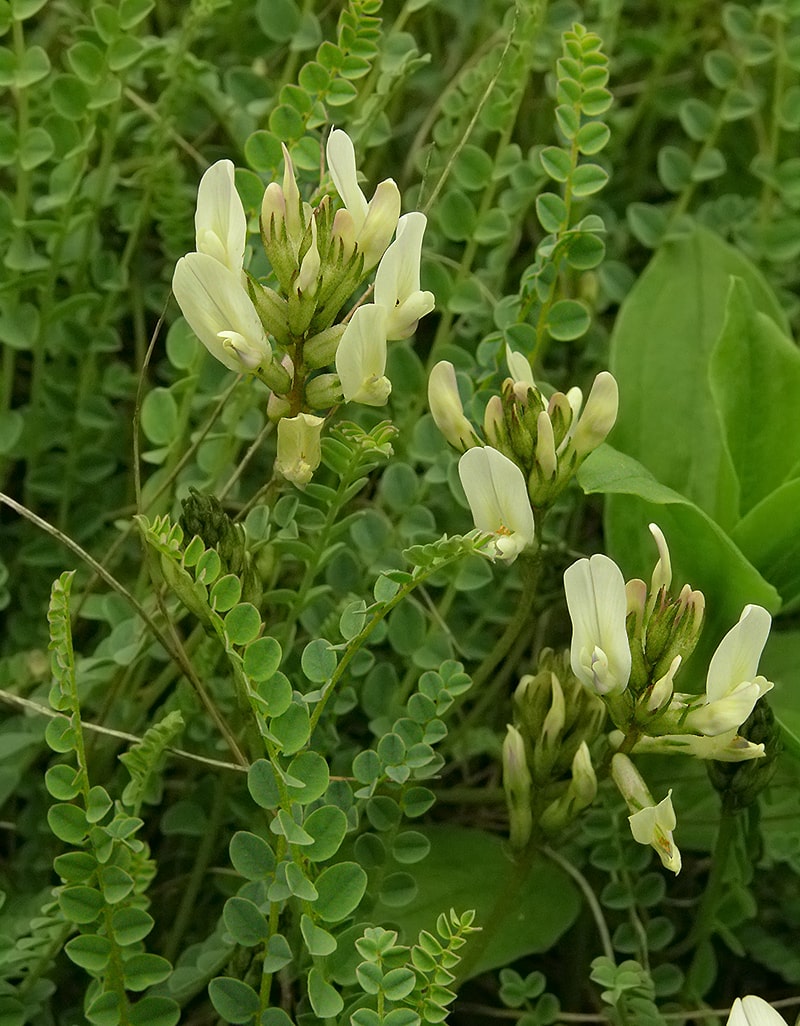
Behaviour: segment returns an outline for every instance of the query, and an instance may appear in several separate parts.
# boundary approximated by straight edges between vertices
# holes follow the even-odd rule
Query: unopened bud
[[[516,851],[524,848],[530,838],[532,830],[531,791],[531,777],[528,769],[524,741],[519,731],[509,724],[502,749],[503,767],[503,784],[506,795],[510,824],[510,844]]]
[[[537,475],[541,480],[542,484],[553,484],[557,474],[557,460],[553,427],[547,411],[541,411],[537,419],[537,434],[535,450],[535,456]]]
[[[289,339],[287,301],[272,289],[263,285],[250,276],[246,275],[247,290],[264,328],[267,333],[275,338],[280,345],[286,345]]]
[[[428,389],[428,400],[430,409],[437,427],[449,443],[462,452],[479,443],[475,430],[464,415],[463,408],[459,395],[455,370],[449,361],[440,361],[433,368],[429,376]]]
[[[305,385],[305,395],[307,404],[311,409],[326,410],[342,402],[343,398],[340,380],[338,375],[334,373],[318,374]]]
[[[317,246],[317,234],[316,221],[312,218],[310,222],[311,234],[311,242],[301,262],[298,277],[294,287],[298,294],[305,294],[312,296],[317,292],[318,279],[321,263],[320,256]]]
[[[337,348],[347,326],[340,323],[330,327],[310,338],[303,346],[303,359],[306,366],[311,369],[318,369],[330,365],[334,360]]]
[[[557,391],[549,400],[547,410],[552,427],[556,452],[558,452],[569,435],[575,415],[567,395]],[[577,394],[580,395],[580,389]]]
[[[506,427],[502,399],[497,395],[492,395],[488,401],[484,415],[484,433],[488,443],[499,451],[507,454],[511,448],[509,435]]]
[[[569,788],[575,799],[575,812],[579,811],[591,804],[596,796],[598,787],[597,778],[594,770],[588,745],[584,740],[579,747],[572,761],[572,777]]]

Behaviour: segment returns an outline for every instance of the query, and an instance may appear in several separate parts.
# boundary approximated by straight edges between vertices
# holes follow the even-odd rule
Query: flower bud
[[[428,400],[430,409],[438,429],[449,443],[462,452],[479,443],[475,430],[465,416],[458,391],[457,381],[454,366],[447,361],[439,361],[431,371],[428,384]]]
[[[273,336],[280,345],[286,345],[289,341],[288,318],[288,305],[286,299],[278,295],[274,290],[263,285],[250,276],[246,274],[246,285],[248,293],[264,328],[267,333]]]
[[[318,369],[329,365],[333,362],[340,342],[346,328],[345,324],[336,324],[328,328],[308,339],[303,346],[303,359],[306,366],[311,369]]]
[[[342,390],[339,375],[332,373],[316,375],[305,384],[305,394],[307,405],[313,409],[326,410],[342,402]]]
[[[521,734],[515,727],[508,725],[507,732],[502,749],[503,771],[503,782],[509,814],[510,826],[510,844],[516,851],[524,848],[530,838],[532,830],[531,789],[531,777],[527,765],[524,741]]]

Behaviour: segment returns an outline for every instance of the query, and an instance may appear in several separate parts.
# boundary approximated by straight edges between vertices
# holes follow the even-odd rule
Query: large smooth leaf
[[[638,576],[648,581],[658,555],[647,527],[649,522],[657,522],[667,537],[673,564],[673,579],[677,585],[687,582],[705,593],[707,618],[705,634],[706,646],[714,644],[737,621],[745,603],[758,603],[774,613],[780,606],[780,596],[745,557],[724,530],[701,509],[684,496],[659,482],[650,472],[633,458],[604,445],[591,454],[578,473],[578,480],[585,493],[606,493],[609,507],[622,497],[626,504],[623,516],[612,514],[609,518],[608,545],[627,577]]]
[[[422,865],[424,871],[418,874],[418,892],[412,902],[400,909],[377,904],[370,914],[373,921],[386,926],[393,923],[402,930],[405,943],[414,943],[421,929],[432,931],[438,915],[453,908],[459,913],[469,909],[476,909],[476,925],[493,932],[485,951],[468,973],[474,975],[510,963],[525,955],[549,950],[576,919],[581,906],[577,889],[565,872],[552,862],[538,857],[533,863],[527,877],[514,895],[510,907],[505,902],[505,887],[515,869],[502,839],[481,831],[455,826],[428,826],[423,831],[432,846]],[[469,941],[462,953],[466,959],[469,955]],[[498,928],[497,916],[503,914]]]
[[[768,700],[782,728],[784,745],[796,758],[800,759],[800,630],[776,631],[773,627],[760,666],[760,672],[775,683],[775,689],[769,693]]]
[[[800,479],[794,479],[780,486],[757,505],[738,523],[731,533],[732,539],[746,557],[779,592],[783,600],[784,607],[796,607],[800,598]]]
[[[756,310],[751,292],[740,278],[734,278],[730,286],[723,327],[711,356],[709,370],[711,391],[723,428],[724,439],[740,485],[740,515],[744,515],[796,472],[800,458],[800,352],[772,318]]]
[[[787,332],[786,319],[766,281],[749,261],[708,229],[698,229],[693,234],[666,243],[657,253],[624,302],[612,336],[610,365],[620,388],[620,412],[611,440],[615,447],[640,461],[659,481],[683,494],[729,531],[738,518],[739,501],[737,480],[726,448],[710,388],[708,370],[709,358],[723,326],[731,276],[741,279],[755,307]],[[615,538],[625,537],[632,526],[630,500],[612,502],[607,513]],[[612,549],[615,558],[621,553]]]

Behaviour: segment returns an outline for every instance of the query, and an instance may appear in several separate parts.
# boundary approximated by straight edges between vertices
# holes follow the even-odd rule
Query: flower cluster
[[[589,748],[599,733],[605,718],[605,710],[601,701],[581,686],[570,670],[567,654],[558,655],[546,648],[540,655],[536,674],[523,676],[514,694],[515,723],[508,726],[503,748],[503,780],[509,812],[511,846],[517,849],[524,847],[532,835],[534,824],[543,834],[552,834],[562,829],[594,800],[598,788]]]
[[[672,573],[667,542],[657,525],[650,525],[659,554],[649,588],[642,580],[625,581],[615,562],[601,554],[577,561],[565,571],[564,584],[572,626],[571,669],[587,690],[602,699],[617,729],[610,736],[611,746],[630,752],[688,753],[698,758],[732,762],[764,758],[765,745],[747,740],[738,733],[759,700],[773,685],[756,671],[770,630],[771,616],[761,605],[746,605],[739,620],[722,639],[709,664],[704,692],[698,695],[674,691],[674,678],[697,644],[704,617],[704,595],[686,585],[675,598],[670,592]],[[612,759],[612,774],[632,813],[631,828],[637,841],[652,844],[667,867],[677,872],[681,861],[670,834],[676,822],[669,795],[656,805],[627,755],[617,754]]]
[[[454,366],[445,360],[436,364],[430,374],[428,390],[429,405],[436,424],[449,443],[463,453],[459,465],[459,474],[477,528],[493,537],[486,554],[512,562],[519,553],[535,543],[534,513],[545,511],[552,504],[589,453],[605,439],[617,418],[618,392],[615,379],[609,372],[598,373],[584,408],[581,390],[573,387],[566,394],[557,392],[547,401],[534,383],[530,364],[524,356],[507,348],[506,355],[510,376],[503,382],[501,394],[493,396],[487,404],[483,426],[485,443],[463,412]]]
[[[385,374],[388,342],[413,335],[419,319],[434,308],[433,294],[420,290],[420,260],[426,217],[417,211],[400,216],[401,196],[393,179],[382,181],[369,202],[359,186],[353,143],[344,131],[334,130],[327,141],[327,161],[333,185],[343,205],[335,211],[333,197],[326,194],[314,208],[301,196],[288,150],[284,146],[284,180],[267,185],[260,210],[261,238],[278,287],[274,289],[255,279],[244,268],[248,220],[235,186],[233,163],[222,159],[207,170],[200,182],[195,220],[197,250],[179,259],[173,277],[173,292],[190,327],[213,356],[231,370],[255,375],[272,389],[267,412],[278,424],[277,472],[302,487],[309,481],[321,459],[320,436],[327,412],[343,401],[378,406],[385,404],[392,388]],[[346,304],[374,268],[375,274],[373,302],[359,304],[341,320],[337,320]]]

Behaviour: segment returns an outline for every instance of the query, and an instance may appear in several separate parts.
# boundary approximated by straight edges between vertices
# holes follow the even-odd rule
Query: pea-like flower
[[[476,529],[494,536],[486,553],[491,558],[500,558],[511,563],[525,549],[533,545],[535,541],[534,519],[524,478],[518,466],[491,446],[470,448],[459,460],[459,476],[472,513]]]
[[[568,608],[573,626],[571,653],[571,665],[574,673],[585,686],[598,695],[623,693],[628,684],[631,668],[631,655],[626,626],[626,612],[627,608],[624,577],[616,564],[608,556],[597,554],[588,559],[581,559],[568,568],[564,575],[564,584]]]
[[[178,261],[173,277],[172,288],[183,314],[193,331],[213,356],[228,368],[237,372],[254,371],[272,361],[272,352],[262,324],[239,276],[207,253],[190,253]]]
[[[346,401],[381,407],[385,404],[391,391],[391,383],[385,375],[387,353],[386,326],[387,314],[383,307],[369,304],[356,309],[347,326],[336,351],[335,364],[341,383],[343,396]]]
[[[292,418],[283,418],[278,422],[277,433],[277,457],[275,463],[275,469],[280,475],[296,484],[299,488],[305,488],[321,461],[321,430],[325,418],[305,413],[300,413]]]
[[[758,996],[748,995],[741,999],[737,998],[733,1004],[726,1026],[787,1026],[786,1020],[767,1002]]]
[[[758,664],[770,631],[771,618],[766,609],[757,605],[746,605],[738,622],[721,641],[709,664],[705,693],[698,704],[696,696],[676,695],[675,702],[678,707],[689,705],[689,712],[682,719],[683,728],[708,736],[716,736],[738,727],[748,718],[758,700],[773,687],[772,682],[757,674]]]
[[[215,163],[204,173],[199,184],[195,220],[197,252],[207,254],[241,278],[247,231],[246,215],[234,181],[234,164],[226,159]]]
[[[611,768],[612,776],[630,811],[629,822],[632,834],[637,843],[649,845],[655,850],[665,867],[677,874],[681,868],[681,855],[673,839],[672,832],[676,826],[676,819],[671,800],[671,789],[663,800],[656,804],[638,770],[627,756],[618,752],[612,758]]]
[[[345,240],[354,242],[357,249],[364,257],[364,273],[375,266],[384,254],[398,224],[401,202],[400,192],[392,179],[387,179],[378,185],[372,199],[369,204],[358,183],[354,146],[348,135],[343,131],[338,129],[331,132],[327,146],[327,159],[330,173],[337,191],[345,206],[345,212],[338,212],[334,224],[334,232]]]
[[[388,340],[403,339],[413,334],[421,317],[432,311],[435,305],[434,295],[430,292],[420,290],[420,267],[422,242],[427,222],[425,215],[416,211],[405,215],[398,220],[396,240],[388,247],[377,269],[374,294],[375,303],[388,310],[387,335]]]

